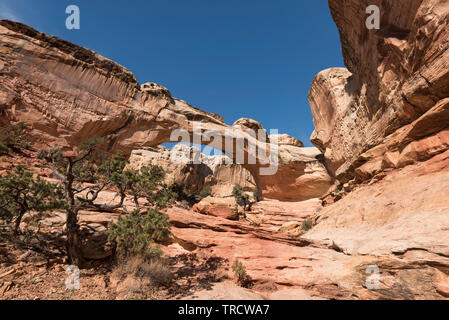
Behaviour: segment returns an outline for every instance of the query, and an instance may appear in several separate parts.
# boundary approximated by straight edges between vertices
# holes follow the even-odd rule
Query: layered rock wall
[[[316,129],[312,136],[312,141],[325,155],[325,160],[329,172],[343,182],[356,178],[362,181],[370,178],[381,171],[428,159],[448,148],[447,131],[449,124],[447,113],[447,99],[449,95],[449,6],[448,2],[431,0],[381,1],[329,0],[330,8],[340,33],[344,59],[347,69],[341,68],[326,70],[318,74],[313,82],[309,96]],[[367,7],[374,4],[379,6],[381,14],[380,30],[368,30],[365,25]]]

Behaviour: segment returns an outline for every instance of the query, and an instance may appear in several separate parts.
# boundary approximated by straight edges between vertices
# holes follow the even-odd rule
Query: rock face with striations
[[[448,111],[449,101],[449,6],[447,1],[425,0],[385,1],[329,0],[331,11],[340,32],[344,59],[347,69],[339,68],[326,70],[318,74],[313,82],[309,96],[316,129],[312,136],[312,142],[324,153],[328,170],[342,182],[356,178],[363,181],[386,169],[399,167],[428,159],[449,148],[449,115]],[[374,4],[379,6],[381,14],[380,30],[367,30],[362,14],[367,7]]]
[[[441,299],[448,298],[449,242],[447,232],[449,225],[449,46],[449,2],[436,0],[377,1],[329,0],[331,11],[340,33],[346,68],[335,68],[320,72],[313,81],[309,96],[316,129],[311,140],[324,154],[324,160],[331,175],[337,177],[343,188],[336,190],[335,202],[315,214],[315,226],[302,238],[326,244],[330,248],[354,258],[373,258],[369,265],[375,265],[380,271],[380,290],[373,294],[388,298],[419,299],[425,296]],[[381,12],[380,30],[368,30],[361,16],[367,6],[377,4]],[[366,275],[367,265],[356,267]]]
[[[115,150],[120,149],[127,153],[144,146],[156,146],[169,140],[171,131],[184,125],[190,120],[205,121],[211,125],[216,124],[223,126],[224,122],[220,117],[201,111],[180,100],[174,99],[166,88],[152,83],[139,85],[135,77],[130,71],[90,50],[80,47],[68,42],[39,32],[25,25],[0,19],[0,68],[1,72],[0,103],[0,111],[2,118],[11,121],[25,121],[33,127],[33,134],[43,146],[56,144],[70,147],[92,137],[102,137],[106,139],[108,149]]]

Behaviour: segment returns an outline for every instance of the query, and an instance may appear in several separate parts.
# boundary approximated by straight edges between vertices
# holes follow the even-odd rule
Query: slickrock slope
[[[8,122],[23,121],[31,125],[33,129],[32,134],[36,141],[36,146],[51,147],[58,145],[72,147],[89,138],[100,137],[105,139],[105,148],[109,151],[120,150],[128,154],[135,150],[145,147],[155,147],[169,141],[174,129],[183,129],[193,136],[193,122],[202,122],[204,130],[214,130],[224,138],[230,134],[225,131],[233,128],[226,125],[220,116],[202,111],[181,100],[173,98],[167,89],[154,83],[147,83],[140,86],[130,71],[90,50],[80,47],[68,42],[39,32],[25,25],[0,19],[0,120],[3,125]],[[291,156],[290,147],[280,153],[282,169],[275,175],[275,179],[266,181],[259,171],[260,165],[244,165],[254,177],[263,195],[271,197],[281,197],[284,189],[292,191],[285,198],[296,200],[307,199],[322,196],[331,185],[330,180],[323,165],[316,158],[320,152],[302,152],[299,147],[295,152],[299,155],[297,159]],[[236,123],[236,128],[243,128],[256,124],[261,127],[255,120],[242,119]],[[224,151],[224,139],[221,141],[213,141],[212,147]],[[247,136],[250,145],[259,145],[258,139]],[[232,139],[246,135],[240,131],[232,135]],[[238,150],[226,154],[234,160]],[[317,183],[315,187],[304,186],[305,182]],[[269,145],[262,144],[263,149],[271,150]],[[242,152],[245,156],[249,150],[245,148]]]
[[[320,73],[313,82],[309,96],[316,128],[311,140],[324,153],[329,172],[344,183],[356,177],[360,180],[368,179],[377,173],[388,168],[398,168],[411,163],[425,160],[448,149],[449,145],[447,130],[449,126],[448,108],[449,86],[449,6],[447,1],[427,0],[383,1],[329,0],[331,11],[341,35],[344,60],[348,70],[340,68],[327,70]],[[365,26],[365,9],[372,4],[378,5],[381,12],[380,30],[368,30]]]
[[[440,256],[449,258],[449,239],[448,235],[449,227],[449,151],[427,161],[398,170],[387,173],[382,180],[371,184],[358,187],[338,202],[322,210],[319,214],[318,225],[307,234],[306,238],[333,242],[346,253],[355,255],[359,254],[384,255],[395,254],[402,255],[408,251],[419,250],[426,251],[428,255]]]

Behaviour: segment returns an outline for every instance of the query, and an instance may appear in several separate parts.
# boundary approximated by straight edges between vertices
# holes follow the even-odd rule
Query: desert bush
[[[172,196],[175,200],[180,202],[183,201],[187,202],[190,207],[207,197],[212,196],[212,190],[211,186],[206,186],[197,194],[193,194],[188,192],[184,182],[180,181],[176,181],[167,188],[171,193]]]
[[[196,198],[197,202],[199,202],[204,199],[210,196],[212,196],[212,190],[211,186],[207,185],[208,186],[205,186],[197,196]]]
[[[1,137],[0,139],[0,155],[5,155],[11,152],[11,149],[6,146],[1,140]]]
[[[145,257],[141,255],[136,255],[129,258],[124,259],[120,259],[115,266],[112,275],[120,279],[123,279],[130,275],[142,279],[150,280],[153,285],[158,285],[167,286],[171,282],[173,275],[170,269],[165,262],[161,259],[153,259],[149,260]]]
[[[160,286],[167,286],[172,281],[173,275],[168,266],[160,259],[152,259],[151,261],[147,261],[139,264],[135,274],[139,277],[144,278],[150,279],[153,284]]]
[[[155,209],[149,209],[143,214],[136,210],[132,212],[124,217],[119,217],[117,223],[111,223],[108,232],[108,241],[115,242],[117,249],[117,253],[122,257],[131,257],[137,255],[141,255],[147,259],[150,260],[160,257],[162,253],[159,248],[154,243],[166,240],[171,234],[167,216],[159,212]]]
[[[238,205],[242,206],[244,209],[245,210],[249,209],[250,205],[249,195],[248,197],[248,195],[244,193],[244,189],[239,185],[235,185],[233,189],[232,194],[234,197]]]
[[[248,287],[250,283],[251,280],[246,271],[246,267],[244,266],[242,262],[237,259],[236,258],[232,266],[232,271],[233,271],[236,278],[238,284],[243,287]]]
[[[307,220],[303,221],[303,222],[301,226],[301,229],[306,232],[312,229],[313,225],[313,221],[311,220]]]
[[[140,255],[136,255],[125,259],[123,258],[118,260],[112,271],[111,277],[116,279],[122,282],[120,291],[124,294],[123,298],[129,300],[138,300],[157,299],[159,295],[158,291],[163,287],[167,288],[172,283],[173,275],[168,265],[161,259],[153,259],[149,261],[144,257]]]
[[[18,151],[22,149],[26,149],[30,148],[29,134],[30,128],[24,122],[20,122],[16,124],[12,124],[0,129],[0,154],[6,154],[12,151]]]
[[[26,166],[17,166],[14,172],[9,174],[4,177],[0,176],[0,217],[7,221],[15,220],[13,229],[16,234],[18,232],[22,218],[27,212],[34,211],[40,213],[56,209],[63,208],[64,204],[62,200],[63,196],[60,186],[48,182],[38,177],[34,177],[34,175]]]
[[[186,190],[187,189],[184,182],[180,181],[175,181],[168,187],[169,191],[172,195],[175,201],[177,201],[181,202],[186,201],[190,206],[196,203],[196,199],[194,195],[189,194]]]

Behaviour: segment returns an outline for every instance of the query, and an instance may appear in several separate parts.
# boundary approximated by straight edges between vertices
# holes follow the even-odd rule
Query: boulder
[[[107,258],[112,256],[115,245],[108,243],[108,229],[104,225],[97,223],[90,223],[88,224],[82,224],[80,227],[80,232],[82,247],[82,254],[85,259],[94,260],[99,260]]]
[[[239,213],[239,209],[237,204],[234,198],[230,197],[226,198],[207,197],[198,203],[193,206],[193,211],[196,212],[207,215],[233,220],[237,218]]]
[[[293,137],[286,134],[276,134],[278,135],[271,134],[273,135],[269,135],[270,142],[271,141],[277,141],[279,145],[293,146],[301,148],[304,147],[304,143],[299,140]]]

